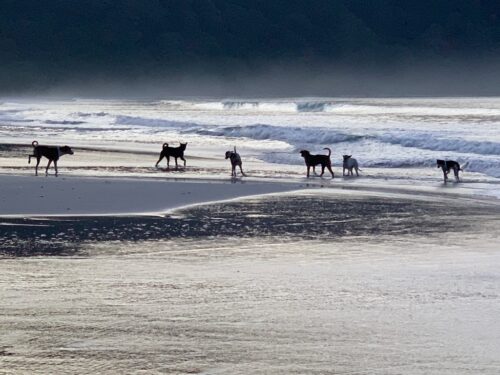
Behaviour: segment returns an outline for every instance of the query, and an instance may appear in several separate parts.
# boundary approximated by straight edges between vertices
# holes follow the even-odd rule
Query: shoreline
[[[0,175],[0,214],[1,218],[49,217],[112,216],[161,215],[174,209],[247,197],[286,192],[300,189],[300,185],[259,181],[223,180],[197,180],[181,181],[140,178],[92,177],[69,176],[56,178],[39,176]]]
[[[161,216],[182,209],[198,206],[272,194],[319,190],[345,195],[346,199],[363,195],[372,195],[376,197],[402,197],[414,200],[425,200],[436,199],[452,203],[456,199],[473,204],[500,205],[500,200],[494,196],[478,195],[476,191],[455,185],[444,186],[408,185],[388,182],[375,184],[371,181],[365,181],[320,179],[302,180],[297,178],[279,179],[263,178],[225,179],[218,175],[213,178],[191,177],[167,177],[162,179],[145,176],[117,177],[113,176],[107,177],[102,176],[94,177],[70,175],[62,177],[28,176],[22,175],[0,174],[0,218],[26,218],[104,216]]]

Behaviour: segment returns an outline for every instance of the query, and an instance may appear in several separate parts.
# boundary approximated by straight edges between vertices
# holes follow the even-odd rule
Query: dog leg
[[[40,163],[41,157],[37,157],[37,163],[35,169],[35,175],[38,176],[38,167]]]
[[[167,169],[169,169],[170,158],[171,157],[167,155],[166,157],[167,159]]]
[[[244,173],[242,169],[242,165],[239,165],[239,166],[242,176],[246,176],[246,174]]]
[[[327,165],[327,167],[332,176],[332,180],[334,177],[334,173],[331,167],[331,165]]]
[[[177,157],[174,158],[175,160],[176,171],[178,168],[178,164]]]
[[[355,169],[357,177],[359,177],[359,172],[357,166]]]
[[[310,166],[307,166],[307,178],[311,177],[310,176]]]
[[[165,156],[161,155],[160,156],[158,160],[155,165],[155,167],[158,167],[159,164],[164,157]]]
[[[325,165],[322,164],[321,167],[321,172],[320,177],[322,177],[324,175]]]
[[[186,167],[186,159],[182,156],[180,156],[181,160],[183,160],[184,164],[184,167]]]
[[[56,178],[58,175],[57,162],[58,161],[54,160],[55,174]]]
[[[49,159],[48,163],[46,167],[45,175],[47,176],[48,175],[48,171],[51,163],[52,163],[52,160]]]

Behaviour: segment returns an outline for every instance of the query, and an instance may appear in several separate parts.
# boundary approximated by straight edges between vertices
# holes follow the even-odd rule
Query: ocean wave
[[[312,128],[290,127],[273,126],[264,124],[257,124],[246,126],[230,126],[211,128],[206,128],[197,130],[197,134],[206,135],[221,136],[238,138],[241,137],[259,140],[272,140],[283,141],[295,146],[314,144],[326,145],[344,142],[354,142],[363,139],[364,136],[348,134],[324,128]]]
[[[302,148],[319,151],[324,147],[335,147],[338,153],[355,153],[363,158],[363,165],[368,167],[389,168],[421,168],[433,167],[437,158],[457,159],[462,164],[467,163],[467,171],[479,172],[500,178],[500,143],[489,141],[482,141],[452,138],[446,138],[442,133],[424,132],[397,129],[391,132],[374,129],[364,134],[354,133],[323,127],[280,126],[265,124],[259,124],[235,126],[201,124],[194,122],[184,122],[161,119],[125,116],[117,116],[115,124],[173,130],[182,134],[194,134],[203,136],[273,141],[279,141],[290,145],[290,153],[263,153],[262,158],[267,161],[275,163],[296,164],[304,163],[297,151]]]
[[[195,125],[197,128],[203,126],[201,125],[185,122],[166,120],[157,118],[148,118],[136,116],[118,115],[115,119],[114,124],[121,125],[130,125],[146,127],[167,127],[177,129],[182,129],[188,127],[186,126]]]
[[[163,119],[126,116],[117,116],[114,124],[169,128],[185,134],[193,133],[199,135],[216,136],[236,138],[247,138],[257,140],[273,140],[285,142],[292,146],[299,147],[306,145],[326,145],[347,142],[358,142],[364,140],[370,140],[410,148],[416,148],[424,150],[451,152],[467,154],[494,155],[500,155],[500,143],[491,141],[479,141],[444,137],[429,133],[420,133],[400,130],[394,133],[372,132],[365,134],[348,133],[324,127],[290,127],[261,124],[234,126],[210,125],[191,122],[172,121]]]
[[[451,151],[461,153],[467,153],[487,155],[500,155],[500,143],[488,141],[478,141],[450,138],[437,137],[432,134],[411,134],[399,135],[387,134],[376,137],[382,142],[399,145],[405,147],[409,147],[435,151]]]
[[[85,117],[83,118],[90,117],[103,117],[109,115],[107,112],[77,112],[72,114],[75,116],[80,117]]]
[[[456,118],[472,118],[490,121],[500,118],[500,108],[494,106],[476,107],[470,103],[452,104],[448,102],[420,103],[418,105],[409,100],[402,103],[389,100],[382,101],[342,99],[308,98],[300,98],[296,99],[229,99],[209,101],[164,101],[160,103],[173,108],[181,108],[189,110],[258,112],[267,113],[271,112],[282,113],[290,113],[325,112],[335,114],[353,116],[357,115],[422,117],[443,118],[451,117]]]
[[[335,106],[335,103],[331,101],[314,101],[316,100],[308,101],[237,101],[227,100],[222,102],[222,109],[239,110],[255,110],[267,112],[323,112]]]
[[[65,120],[48,120],[44,121],[45,124],[54,125],[78,125],[86,123],[85,121],[81,121]]]

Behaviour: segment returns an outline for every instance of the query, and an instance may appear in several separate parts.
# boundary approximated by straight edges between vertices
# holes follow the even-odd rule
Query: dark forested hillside
[[[103,79],[127,80],[155,76],[174,76],[200,70],[213,75],[265,69],[268,64],[286,64],[296,66],[327,65],[376,68],[403,64],[497,59],[500,52],[500,2],[491,0],[189,0],[0,0],[0,91],[22,88],[45,88],[68,80],[99,76]]]

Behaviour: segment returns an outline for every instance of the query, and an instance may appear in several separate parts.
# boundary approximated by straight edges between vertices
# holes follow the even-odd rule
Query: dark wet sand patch
[[[460,236],[460,233],[478,230],[486,225],[500,224],[500,215],[497,207],[455,201],[419,200],[389,197],[362,196],[358,197],[333,194],[322,194],[316,191],[310,194],[287,194],[190,207],[165,216],[103,217],[75,217],[36,219],[21,218],[13,219],[2,219],[0,225],[0,254],[7,256],[76,255],[86,244],[110,241],[131,241],[135,242],[183,239],[206,239],[234,237],[285,240],[313,240],[328,241],[356,237],[399,236]]]

